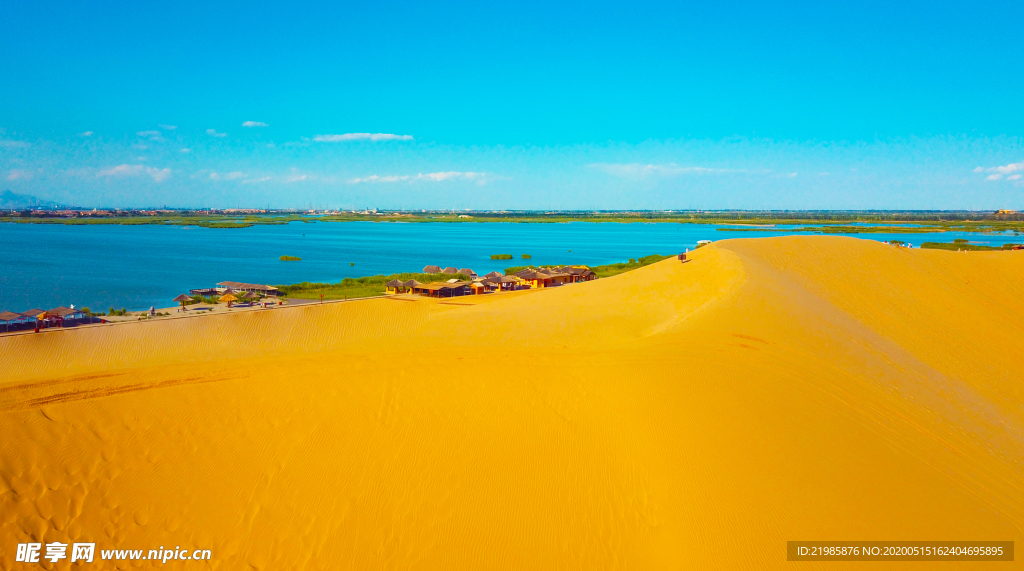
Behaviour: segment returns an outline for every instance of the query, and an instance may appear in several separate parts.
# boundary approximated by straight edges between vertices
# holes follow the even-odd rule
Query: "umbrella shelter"
[[[192,301],[192,298],[186,294],[181,294],[173,299],[172,301],[179,302],[181,305],[183,311],[186,302]]]
[[[219,298],[219,302],[224,302],[228,304],[228,307],[231,307],[232,302],[238,301],[238,297],[237,297],[231,293],[227,293]]]
[[[249,291],[248,291],[240,295],[241,299],[251,302],[260,298],[259,294]]]

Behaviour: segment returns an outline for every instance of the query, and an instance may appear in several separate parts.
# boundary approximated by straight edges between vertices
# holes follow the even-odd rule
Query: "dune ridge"
[[[698,250],[687,264],[669,260],[611,278],[544,291],[466,298],[454,302],[378,300],[0,338],[0,433],[5,435],[0,468],[0,569],[14,569],[13,544],[26,540],[97,541],[99,546],[145,549],[167,544],[213,549],[213,561],[175,565],[232,569],[428,569],[637,568],[754,569],[784,567],[787,539],[1021,540],[1024,527],[1024,295],[1024,253],[908,250],[852,238],[803,236],[722,241]],[[879,564],[801,563],[811,568]]]

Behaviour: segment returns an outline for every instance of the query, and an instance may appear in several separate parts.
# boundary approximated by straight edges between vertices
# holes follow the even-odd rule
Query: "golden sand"
[[[786,563],[786,540],[1016,540],[1024,539],[1024,252],[956,252],[902,249],[840,236],[728,240],[697,250],[688,264],[669,260],[615,277],[549,290],[438,301],[383,299],[15,336],[0,339],[0,569],[13,569],[16,542],[95,541],[98,549],[174,546],[212,549],[211,563],[168,562],[181,569],[720,569],[891,567],[880,563]],[[923,567],[970,567],[969,563],[918,563]],[[82,569],[114,568],[99,560]]]

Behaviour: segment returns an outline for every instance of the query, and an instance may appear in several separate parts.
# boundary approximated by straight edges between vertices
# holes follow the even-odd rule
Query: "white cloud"
[[[119,176],[132,175],[140,173],[143,167],[142,165],[132,165],[122,164],[108,169],[102,170],[97,173],[97,176]]]
[[[398,182],[410,180],[412,177],[408,175],[402,176],[386,176],[370,175],[372,176],[350,179],[348,182],[352,184],[367,183],[381,183]]]
[[[739,170],[727,169],[722,169],[694,166],[680,166],[674,163],[662,164],[616,163],[595,163],[587,166],[601,170],[611,175],[626,178],[644,178],[650,176],[676,176],[686,174],[705,174],[735,172],[744,172]]]
[[[334,134],[318,135],[314,136],[313,140],[319,142],[340,142],[358,140],[385,141],[388,140],[411,140],[414,138],[410,135],[400,135],[381,133],[347,133],[345,134]]]
[[[1012,173],[1024,172],[1024,162],[1019,162],[1000,166],[985,168],[979,166],[972,171],[976,173],[982,173],[986,172],[990,173],[985,180],[994,181],[1002,179],[1004,175],[1013,175],[1011,176],[1006,176],[1007,180],[1019,180],[1021,177]]]
[[[238,171],[232,171],[234,172],[224,173],[210,172],[209,177],[214,180],[234,180],[246,177],[245,173]]]
[[[425,177],[436,181],[441,181],[453,178],[475,179],[483,176],[483,173],[469,172],[463,172],[449,171],[447,172],[428,173]],[[418,175],[422,177],[423,175]]]
[[[18,180],[30,180],[33,178],[34,174],[31,170],[15,169],[10,170],[8,175],[7,180],[13,181]]]
[[[218,132],[214,129],[211,128],[206,130],[206,134],[216,137],[225,137],[227,133],[220,133]]]
[[[0,147],[9,148],[26,148],[32,145],[27,142],[22,141],[6,140],[0,140]]]
[[[487,173],[475,172],[469,172],[447,171],[441,172],[412,175],[390,175],[386,176],[372,175],[367,177],[355,178],[348,181],[351,184],[370,183],[387,183],[402,182],[420,180],[427,180],[439,182],[451,179],[476,180],[483,182]]]
[[[257,127],[267,127],[269,126],[266,122],[252,121],[246,121],[241,124],[241,126],[250,128]]]
[[[85,137],[90,137],[95,133],[92,131],[86,131],[78,134],[80,135],[78,136]]]
[[[178,126],[174,125],[160,124],[158,126],[163,129],[168,130],[176,130]]]
[[[98,172],[96,176],[111,177],[130,177],[146,175],[152,177],[155,182],[161,182],[169,177],[172,169],[168,168],[159,169],[154,167],[147,167],[143,165],[134,165],[122,164]]]

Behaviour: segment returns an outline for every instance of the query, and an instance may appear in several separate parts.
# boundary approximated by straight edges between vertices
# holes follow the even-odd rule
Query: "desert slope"
[[[388,299],[0,338],[0,569],[14,569],[14,544],[25,541],[95,541],[101,548],[146,549],[175,545],[212,549],[212,563],[168,562],[177,567],[235,569],[756,569],[816,563],[785,563],[785,541],[799,539],[1024,540],[1024,252],[911,251],[844,237],[794,237],[724,241],[697,251],[686,265],[670,260],[609,279],[543,291],[437,301]]]

